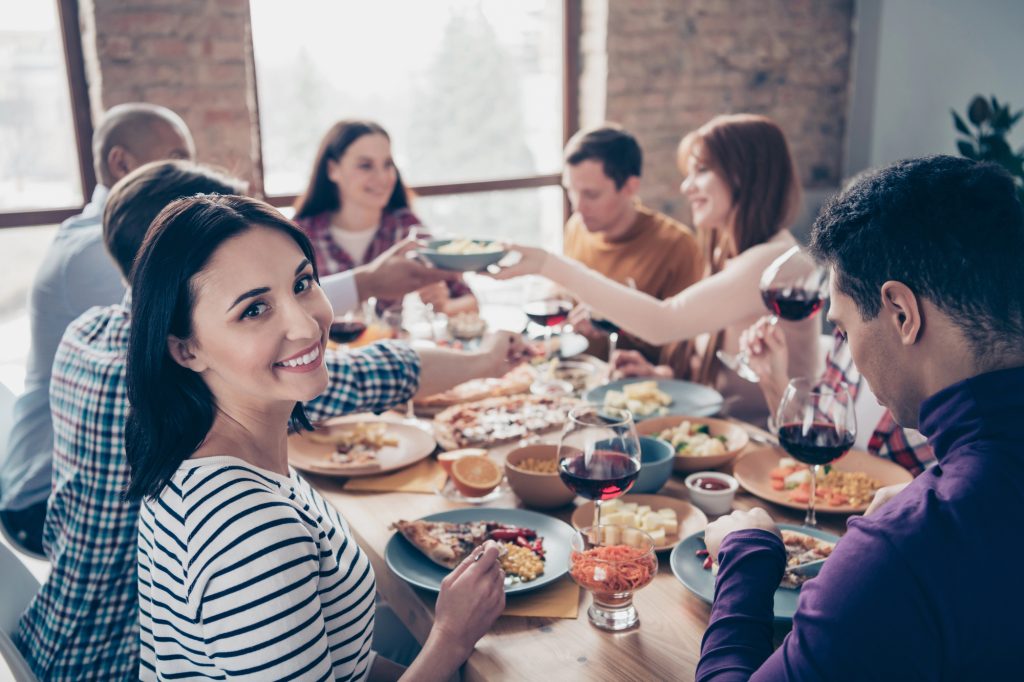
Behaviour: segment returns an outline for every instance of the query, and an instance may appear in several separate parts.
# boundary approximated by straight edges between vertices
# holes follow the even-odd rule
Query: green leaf
[[[991,121],[992,130],[1002,133],[1006,132],[1010,125],[1010,115],[1008,107],[1001,107],[994,112]]]
[[[970,131],[963,120],[955,110],[951,110],[954,120],[955,128],[961,133],[968,136],[972,135]]]
[[[988,102],[980,95],[973,98],[968,107],[968,117],[971,122],[977,126],[987,120],[991,115],[991,111]]]
[[[962,156],[971,159],[978,159],[978,155],[973,145],[966,141],[960,140],[962,141],[957,141],[957,147]]]

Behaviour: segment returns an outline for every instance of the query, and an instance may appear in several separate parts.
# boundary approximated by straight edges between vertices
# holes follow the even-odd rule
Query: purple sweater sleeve
[[[772,654],[773,618],[773,597],[785,569],[785,550],[782,542],[775,534],[762,530],[741,530],[726,535],[719,552],[719,570],[709,625],[702,642],[701,657],[696,673],[696,680],[745,680]]]
[[[940,572],[943,556],[917,557],[926,550],[899,546],[869,521],[861,519],[853,521],[819,576],[802,586],[792,630],[777,651],[771,652],[772,598],[784,567],[782,542],[765,531],[741,531],[730,534],[722,544],[715,602],[696,675],[698,680],[831,680],[842,681],[942,679],[945,653],[954,645],[937,624],[955,621],[950,607],[930,595],[919,569],[922,564]],[[908,562],[907,551],[916,559]]]

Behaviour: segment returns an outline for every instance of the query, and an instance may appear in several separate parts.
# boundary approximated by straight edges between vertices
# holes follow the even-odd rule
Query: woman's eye
[[[295,283],[294,292],[297,294],[307,290],[312,287],[313,281],[312,275],[302,275]]]
[[[245,310],[242,314],[242,319],[259,317],[260,315],[264,314],[269,307],[266,303],[258,302],[252,304],[248,307]]]

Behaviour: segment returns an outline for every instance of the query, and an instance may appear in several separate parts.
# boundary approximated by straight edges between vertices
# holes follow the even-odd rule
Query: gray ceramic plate
[[[656,379],[659,390],[669,395],[672,399],[672,403],[666,407],[664,413],[639,417],[633,416],[637,422],[647,418],[666,415],[703,416],[711,416],[718,413],[723,403],[723,396],[714,389],[700,384],[674,379]],[[642,378],[630,378],[614,381],[586,392],[583,397],[586,401],[602,406],[608,390],[622,390],[625,385],[650,380]]]
[[[697,550],[705,549],[704,532],[700,531],[682,540],[675,548],[670,557],[670,565],[673,573],[683,584],[686,588],[702,600],[711,604],[714,598],[715,578],[711,570],[703,568],[704,557],[696,555]],[[776,622],[789,622],[796,610],[799,589],[779,587],[775,592],[774,603],[774,617]],[[836,542],[840,539],[832,534],[816,529],[787,524],[779,524],[779,528],[807,534],[831,542]]]
[[[568,524],[547,515],[520,509],[496,508],[474,508],[453,510],[426,516],[421,520],[450,522],[491,521],[531,528],[544,538],[545,558],[545,569],[543,574],[529,582],[506,585],[506,594],[513,594],[531,591],[556,581],[568,571],[572,537],[576,531]],[[412,585],[435,592],[439,591],[441,582],[449,570],[429,560],[397,531],[387,544],[385,551],[385,561],[393,573]]]

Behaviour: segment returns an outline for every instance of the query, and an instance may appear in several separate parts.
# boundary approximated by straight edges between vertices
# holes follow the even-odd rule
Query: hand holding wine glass
[[[813,264],[799,246],[793,246],[768,266],[762,274],[759,287],[762,299],[770,313],[769,324],[775,326],[780,318],[789,321],[799,321],[813,317],[822,307],[828,294],[828,280],[827,269]],[[715,356],[742,378],[753,383],[761,381],[759,375],[749,366],[747,353],[743,351],[734,356],[719,350]]]
[[[595,501],[595,525],[600,525],[601,505],[602,501],[622,496],[632,487],[640,471],[640,445],[632,415],[628,412],[613,420],[601,415],[596,405],[581,405],[570,410],[559,444],[559,473],[564,483],[578,495]]]
[[[853,397],[844,383],[833,389],[818,385],[807,379],[799,378],[791,380],[780,402],[774,421],[780,446],[795,459],[810,466],[808,507],[804,525],[810,527],[817,527],[815,512],[818,473],[821,465],[830,463],[845,455],[854,444],[856,433],[856,421]]]

